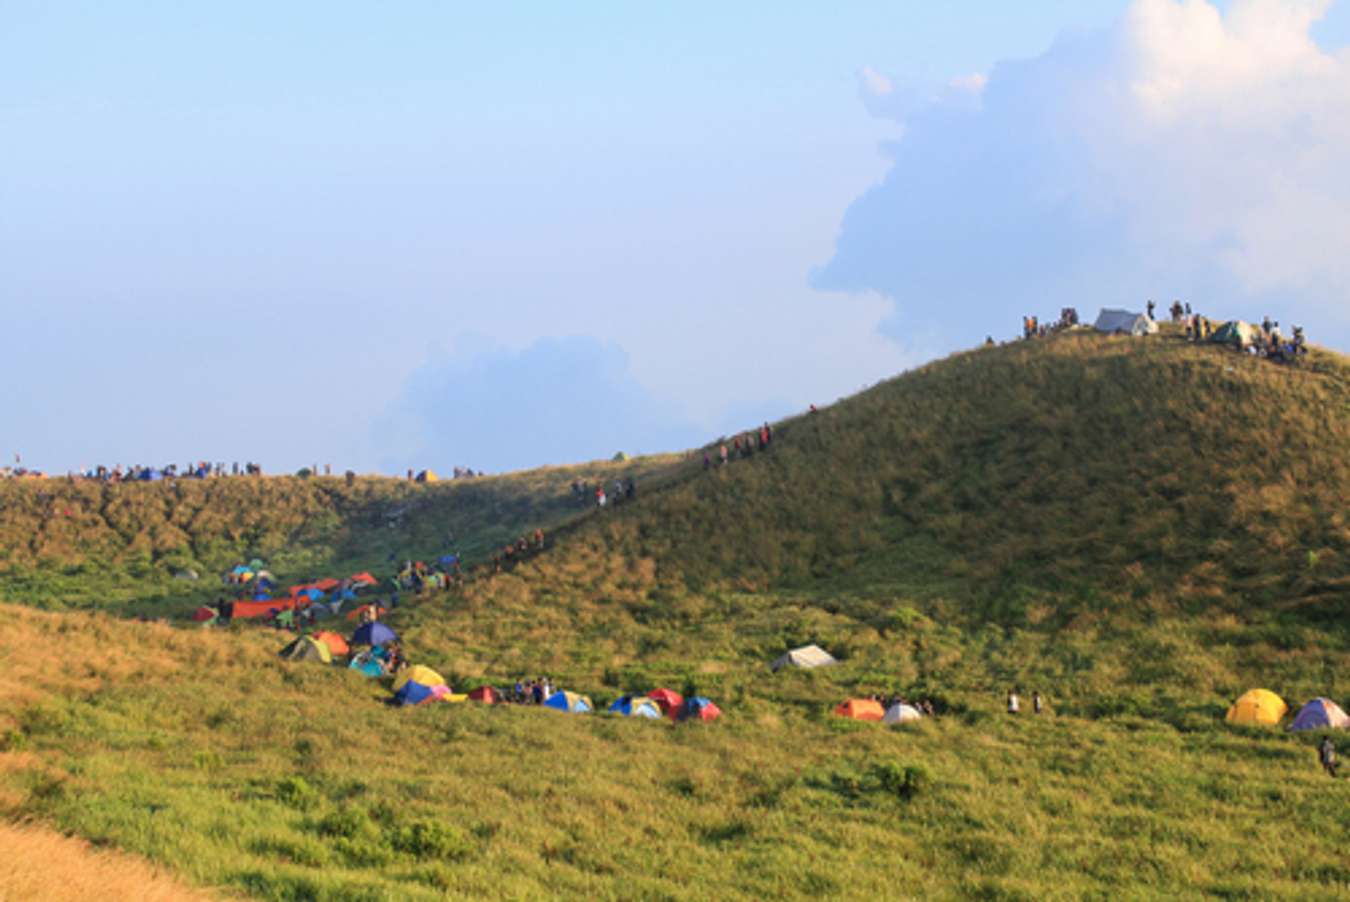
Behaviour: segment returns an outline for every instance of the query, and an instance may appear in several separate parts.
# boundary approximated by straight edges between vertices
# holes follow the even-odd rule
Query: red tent
[[[316,581],[312,585],[316,588],[326,593],[340,585],[340,581],[332,578],[326,578]]]
[[[684,699],[680,694],[666,688],[658,688],[648,693],[648,697],[654,701],[665,715],[675,718],[683,707]]]
[[[368,572],[355,573],[351,578],[352,583],[362,583],[373,586],[378,585],[378,581]]]
[[[721,714],[720,710],[712,701],[705,701],[705,703],[692,708],[692,710],[687,709],[683,712],[685,716],[680,719],[694,719],[708,721],[716,720]]]
[[[294,585],[288,588],[288,592],[292,597],[307,589],[312,588],[317,588],[317,584],[311,583],[309,584],[300,584]]]
[[[192,620],[199,622],[211,620],[217,616],[216,611],[211,608],[206,606],[201,606],[192,614]]]
[[[484,686],[473,690],[468,693],[468,699],[481,702],[485,704],[493,704],[501,702],[501,696],[496,690],[489,686]]]

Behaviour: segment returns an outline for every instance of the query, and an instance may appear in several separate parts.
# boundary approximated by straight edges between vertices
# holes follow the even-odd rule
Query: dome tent
[[[1304,705],[1299,711],[1288,729],[1292,731],[1298,731],[1322,729],[1350,729],[1350,716],[1333,701],[1325,698],[1317,698]]]
[[[1287,704],[1277,695],[1265,689],[1252,689],[1240,696],[1228,711],[1225,718],[1228,722],[1240,724],[1273,725],[1278,723],[1288,710]]]

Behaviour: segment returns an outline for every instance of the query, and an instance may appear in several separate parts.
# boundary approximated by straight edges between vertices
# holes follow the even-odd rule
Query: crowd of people
[[[772,427],[767,422],[758,430],[735,435],[729,445],[725,439],[719,442],[716,451],[717,457],[716,466],[726,466],[734,459],[751,457],[758,452],[769,451],[773,437]],[[713,449],[705,449],[703,453],[703,469],[710,469],[714,466]],[[814,404],[811,409],[814,413]]]

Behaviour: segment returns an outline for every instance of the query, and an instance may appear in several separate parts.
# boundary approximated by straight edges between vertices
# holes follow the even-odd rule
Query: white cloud
[[[894,89],[894,84],[890,78],[870,67],[864,67],[859,73],[859,81],[863,91],[874,96],[884,96],[890,94]]]
[[[1135,0],[1118,24],[1106,32],[1067,36],[1036,60],[999,64],[981,86],[977,106],[946,93],[916,112],[890,113],[905,124],[905,137],[893,147],[895,163],[884,182],[858,199],[846,215],[834,257],[815,277],[819,287],[879,291],[896,302],[900,316],[914,316],[936,297],[981,316],[943,317],[950,340],[964,342],[1014,321],[1018,313],[1111,303],[1139,305],[1148,297],[1184,296],[1219,314],[1254,316],[1266,311],[1303,319],[1345,345],[1350,316],[1350,144],[1350,56],[1322,51],[1309,31],[1329,6],[1319,0],[1234,0],[1226,14],[1204,0]]]

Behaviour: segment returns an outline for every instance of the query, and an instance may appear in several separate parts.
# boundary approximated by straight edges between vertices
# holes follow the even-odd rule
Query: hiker
[[[1033,712],[1038,715],[1042,713],[1043,709],[1043,701],[1042,697],[1038,691],[1033,691]]]
[[[770,442],[770,430],[768,424],[766,423],[760,428],[760,445],[761,449],[767,449]]]
[[[1146,305],[1147,309],[1147,316],[1150,321],[1155,320],[1155,311],[1156,305],[1153,300],[1149,300]]]
[[[720,453],[721,465],[724,466],[728,463],[728,449],[726,444],[723,441],[720,445]]]
[[[537,550],[542,550],[544,547],[544,534],[541,528],[537,527],[534,533],[534,545]]]
[[[1325,736],[1319,747],[1319,761],[1321,765],[1331,778],[1335,779],[1337,775],[1337,763],[1336,759],[1335,748],[1330,736]]]
[[[1014,690],[1009,690],[1007,697],[1007,713],[1014,715],[1018,714],[1020,710],[1020,699]]]
[[[634,500],[636,492],[635,483],[633,478],[629,476],[625,489],[625,495],[628,500]]]
[[[711,459],[709,452],[705,450],[703,453],[703,466],[704,470],[710,469],[712,464]]]
[[[607,500],[603,486],[598,486],[595,493],[596,502],[597,508],[604,508]]]

